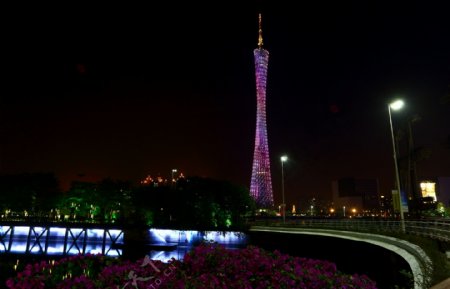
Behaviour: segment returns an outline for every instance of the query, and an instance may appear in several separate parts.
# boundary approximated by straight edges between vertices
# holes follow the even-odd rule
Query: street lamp
[[[395,168],[396,180],[397,188],[399,203],[399,209],[401,222],[401,226],[402,232],[405,232],[405,227],[403,209],[402,205],[401,190],[400,180],[398,167],[397,160],[397,155],[394,134],[392,120],[391,109],[395,111],[395,110],[399,110],[404,106],[404,102],[401,100],[397,100],[393,102],[391,102],[388,106],[389,118],[390,122],[391,134],[393,149],[393,155]]]
[[[288,159],[286,155],[282,155],[284,156],[281,156],[281,170],[282,176],[281,180],[282,182],[282,209],[283,207],[282,213],[283,219],[283,223],[285,223],[285,204],[284,187],[284,170],[283,165],[287,160]]]

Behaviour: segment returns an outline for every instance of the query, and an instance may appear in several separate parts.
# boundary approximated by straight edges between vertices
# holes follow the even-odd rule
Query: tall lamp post
[[[287,160],[288,159],[286,155],[282,155],[284,156],[281,156],[281,170],[282,176],[281,180],[282,184],[282,209],[283,223],[285,223],[285,216],[286,212],[285,208],[286,208],[284,192],[284,169],[283,165]]]
[[[396,180],[397,189],[398,193],[399,205],[399,209],[401,222],[401,226],[402,232],[405,232],[405,226],[403,210],[401,193],[401,189],[399,173],[397,161],[397,154],[394,135],[392,120],[391,110],[399,110],[404,106],[404,102],[401,100],[397,100],[393,102],[392,102],[388,105],[389,117],[390,122],[391,134],[393,149],[393,155],[395,168]]]

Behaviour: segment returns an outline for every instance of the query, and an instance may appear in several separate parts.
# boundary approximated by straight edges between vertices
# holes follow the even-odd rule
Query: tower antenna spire
[[[259,15],[259,29],[258,46],[260,48],[262,48],[263,44],[262,29],[262,17],[260,12]]]

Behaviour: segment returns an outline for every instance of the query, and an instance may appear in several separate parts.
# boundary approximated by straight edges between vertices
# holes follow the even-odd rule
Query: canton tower
[[[255,70],[256,80],[257,104],[256,127],[255,142],[250,190],[250,194],[255,200],[258,207],[267,208],[274,206],[271,177],[266,120],[266,86],[269,52],[263,48],[263,43],[261,21],[261,14],[259,14],[259,27],[258,48],[254,49]]]

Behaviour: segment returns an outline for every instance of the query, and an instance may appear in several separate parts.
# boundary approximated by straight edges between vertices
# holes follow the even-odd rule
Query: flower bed
[[[184,261],[172,260],[169,264],[151,260],[146,257],[135,262],[125,261],[97,255],[76,256],[62,259],[56,262],[43,262],[28,266],[15,277],[8,280],[7,285],[9,289],[54,288],[62,289],[71,288],[162,288],[182,289],[237,288],[249,289],[286,288],[306,288],[310,289],[337,288],[356,288],[369,289],[376,288],[376,283],[363,275],[351,275],[343,274],[336,270],[336,265],[330,262],[294,257],[276,251],[271,252],[252,246],[238,250],[228,250],[218,244],[201,244],[184,256]]]

